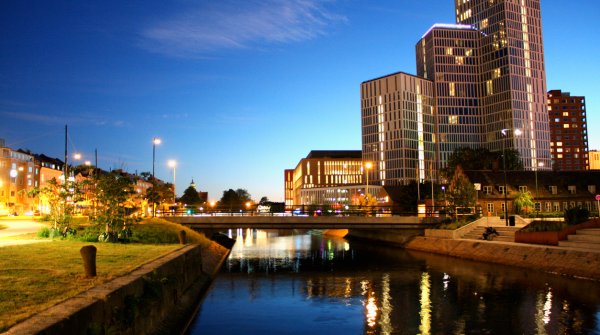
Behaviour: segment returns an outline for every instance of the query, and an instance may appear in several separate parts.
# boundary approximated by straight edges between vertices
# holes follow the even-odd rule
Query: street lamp
[[[161,139],[157,137],[154,137],[153,140],[153,153],[152,170],[152,177],[154,177],[155,173],[155,149],[156,145],[162,144],[161,143]]]
[[[169,160],[168,162],[168,166],[173,169],[173,189],[174,197],[173,199],[175,204],[176,202],[176,168],[177,162],[174,160]]]
[[[507,195],[507,182],[506,161],[505,156],[506,144],[506,140],[508,133],[508,131],[513,130],[514,136],[518,136],[522,133],[520,129],[514,129],[506,128],[501,130],[502,136],[503,134],[502,145],[503,170],[504,178],[504,191],[503,189],[504,197],[504,206],[505,226],[509,226],[508,216]]]
[[[369,190],[368,191],[369,185],[369,170],[373,167],[373,163],[369,161],[367,161],[366,163],[365,161],[366,179],[366,185],[365,198],[368,198]]]
[[[543,162],[539,162],[536,167],[535,170],[535,186],[536,190],[535,197],[535,201],[538,201],[539,194],[538,193],[538,171],[539,167],[542,167],[543,169],[544,164]],[[539,212],[535,203],[534,201],[534,205],[536,208],[536,213]],[[541,204],[540,202],[540,206],[541,208]]]

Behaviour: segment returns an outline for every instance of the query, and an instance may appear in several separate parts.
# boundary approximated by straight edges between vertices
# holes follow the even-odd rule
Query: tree
[[[450,203],[450,207],[456,210],[456,208],[472,207],[476,205],[476,191],[474,187],[465,176],[461,175],[460,174],[454,182],[448,196]]]
[[[154,215],[154,208],[158,207],[161,204],[167,201],[172,200],[174,196],[173,191],[171,184],[159,182],[157,179],[152,178],[150,182],[154,185],[148,189],[146,193],[146,198],[149,203],[153,205],[153,217]]]
[[[238,189],[234,191],[232,188],[228,190],[223,192],[223,196],[219,202],[221,206],[228,209],[233,210],[243,209],[244,205],[247,201],[251,201],[250,194],[244,189]]]
[[[259,204],[262,205],[269,203],[269,200],[267,196],[264,196],[260,199]]]
[[[36,188],[29,192],[29,196],[39,196],[42,203],[48,204],[49,210],[49,217],[53,224],[52,230],[64,236],[70,231],[70,224],[71,218],[74,212],[76,203],[82,200],[82,189],[84,185],[68,179],[66,183],[60,183],[54,178],[47,182],[47,185],[40,189]]]
[[[179,201],[185,204],[191,205],[196,204],[200,204],[202,201],[197,191],[194,187],[190,185],[184,192],[182,196],[179,199]]]
[[[474,148],[463,147],[457,149],[449,155],[447,162],[447,166],[441,171],[447,179],[451,179],[456,171],[456,167],[459,165],[465,170],[490,170],[495,168],[499,169],[503,169],[503,162],[502,151],[490,151],[484,148]],[[516,149],[506,149],[504,152],[506,160],[506,170],[523,170],[520,154]]]
[[[102,241],[108,241],[113,242],[117,241],[119,237],[124,238],[129,238],[129,233],[124,234],[127,236],[119,236],[120,233],[127,232],[127,224],[129,220],[126,217],[126,208],[127,202],[134,193],[133,182],[130,178],[114,171],[106,174],[99,177],[97,184],[97,197],[99,208],[99,215],[96,222],[105,225],[105,232],[98,238]]]
[[[534,205],[533,198],[530,192],[529,191],[525,192],[520,191],[514,200],[515,211],[518,215],[522,211],[526,213],[530,212],[533,209]]]

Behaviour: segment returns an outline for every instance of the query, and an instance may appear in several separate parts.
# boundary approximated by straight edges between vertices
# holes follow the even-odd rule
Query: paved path
[[[32,233],[36,233],[39,229],[45,226],[45,225],[30,219],[10,219],[4,218],[0,220],[0,225],[8,226],[8,228],[0,230],[0,247],[11,245],[16,245],[52,241],[48,239],[42,240],[31,240],[15,239],[11,239],[11,237],[26,234]]]

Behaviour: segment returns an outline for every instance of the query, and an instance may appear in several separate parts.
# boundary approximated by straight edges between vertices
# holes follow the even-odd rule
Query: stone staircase
[[[572,248],[579,249],[587,251],[593,251],[600,252],[600,228],[592,228],[588,229],[583,229],[577,230],[576,234],[569,235],[566,241],[559,241],[559,246]]]
[[[522,228],[520,227],[509,227],[505,226],[493,225],[493,228],[498,232],[498,236],[494,237],[492,241],[507,242],[514,242],[515,238],[515,232]],[[465,239],[469,239],[482,240],[482,236],[487,226],[479,226],[470,232],[466,234],[461,238]]]

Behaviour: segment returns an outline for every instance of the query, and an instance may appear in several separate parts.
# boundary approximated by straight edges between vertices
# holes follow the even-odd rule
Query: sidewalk
[[[13,239],[10,237],[15,237],[21,235],[35,233],[45,225],[40,223],[29,217],[24,218],[22,217],[9,217],[0,219],[0,224],[8,227],[0,230],[0,247],[14,245],[18,245],[52,241],[48,239],[41,240],[33,239]]]

